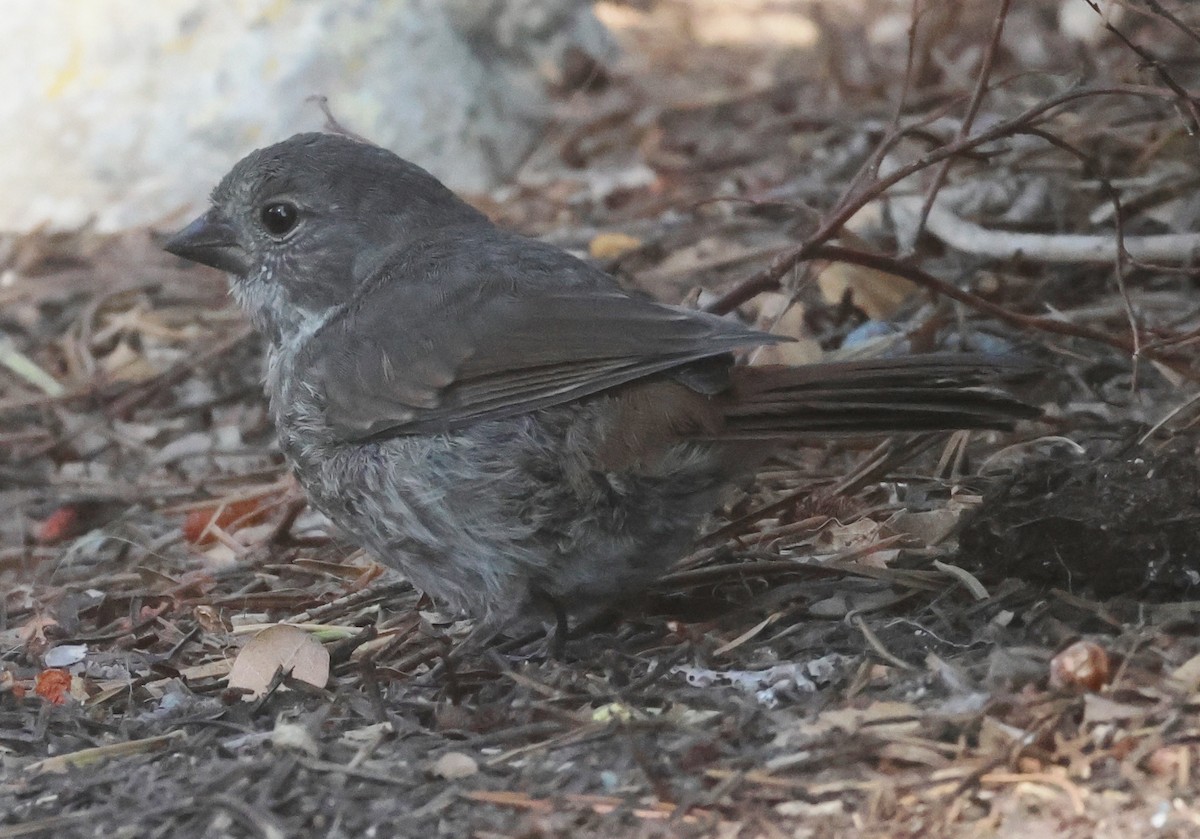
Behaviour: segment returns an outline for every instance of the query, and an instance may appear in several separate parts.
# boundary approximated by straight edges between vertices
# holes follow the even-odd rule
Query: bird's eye
[[[282,236],[291,231],[296,225],[299,219],[299,211],[295,205],[287,202],[273,202],[264,206],[261,212],[261,222],[266,231],[274,236]]]

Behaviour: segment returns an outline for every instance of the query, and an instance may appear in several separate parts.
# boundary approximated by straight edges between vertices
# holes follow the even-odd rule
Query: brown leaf
[[[853,302],[873,320],[885,320],[891,317],[917,287],[909,280],[877,270],[847,263],[831,263],[818,274],[817,282],[825,299],[832,304],[840,301],[848,289],[851,293]]]
[[[254,636],[237,655],[230,673],[228,683],[230,688],[240,688],[250,692],[243,698],[254,699],[264,694],[279,669],[289,672],[292,678],[323,688],[328,681],[330,665],[328,651],[306,631],[287,624],[279,624],[263,630]]]
[[[210,527],[217,527],[223,530],[234,530],[259,523],[276,508],[277,493],[272,493],[267,495],[216,503],[189,512],[182,527],[184,538],[192,544],[206,544],[216,540],[210,531]]]
[[[70,692],[72,677],[67,671],[59,669],[46,669],[37,675],[35,691],[37,695],[56,705],[64,704]]]
[[[636,237],[621,232],[608,232],[599,234],[593,238],[589,244],[589,256],[594,259],[601,260],[613,259],[642,246],[642,241]]]
[[[1123,722],[1144,717],[1152,710],[1144,706],[1120,702],[1095,694],[1089,694],[1084,697],[1084,721],[1089,724],[1102,723]]]

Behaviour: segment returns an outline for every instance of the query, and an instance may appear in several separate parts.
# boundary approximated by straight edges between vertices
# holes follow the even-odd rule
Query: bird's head
[[[169,253],[228,272],[235,297],[272,341],[278,342],[349,300],[358,284],[383,263],[386,255],[427,233],[450,226],[487,223],[485,217],[457,197],[430,173],[382,148],[340,135],[305,133],[253,152],[238,162],[213,191],[210,209],[168,240],[164,247]]]

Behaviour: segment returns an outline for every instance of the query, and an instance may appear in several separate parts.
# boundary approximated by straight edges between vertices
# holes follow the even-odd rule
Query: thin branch
[[[1004,27],[1012,0],[999,0],[999,8],[994,20],[992,32],[984,55],[981,61],[978,78],[965,114],[955,136],[955,140],[959,141],[968,136],[973,125],[984,97],[988,90],[988,84],[994,65]],[[923,229],[934,202],[948,174],[954,158],[946,158],[938,167],[928,188],[913,237],[914,244]]]
[[[1093,329],[1072,322],[1018,313],[970,292],[966,291],[919,268],[887,255],[867,252],[836,245],[823,245],[814,248],[810,258],[851,263],[901,277],[933,292],[947,297],[1017,327],[1094,341],[1132,355],[1137,349],[1132,341],[1124,337]],[[1141,356],[1158,361],[1191,378],[1200,378],[1200,371],[1193,371],[1181,358],[1142,346]]]
[[[708,311],[725,314],[760,293],[778,288],[779,283],[799,262],[812,258],[813,251],[838,235],[843,227],[854,215],[889,189],[915,173],[944,160],[1029,127],[1034,121],[1046,116],[1052,111],[1079,99],[1108,95],[1129,95],[1174,100],[1174,94],[1161,88],[1138,85],[1122,85],[1113,87],[1075,89],[1044,100],[1010,119],[1001,121],[976,135],[953,142],[932,151],[922,159],[900,167],[854,194],[846,195],[812,234],[799,246],[782,253],[768,266],[740,283],[708,306]]]
[[[1147,7],[1153,12],[1174,25],[1184,34],[1198,44],[1200,44],[1200,34],[1193,28],[1186,24],[1165,8],[1156,0],[1145,0]]]
[[[1200,127],[1200,108],[1195,97],[1187,91],[1175,80],[1158,59],[1146,49],[1136,44],[1108,20],[1095,0],[1084,0],[1103,20],[1105,28],[1115,36],[1127,47],[1151,67],[1164,85],[1171,89],[1184,104],[1191,118],[1191,124],[1188,128],[1188,134],[1195,134]]]

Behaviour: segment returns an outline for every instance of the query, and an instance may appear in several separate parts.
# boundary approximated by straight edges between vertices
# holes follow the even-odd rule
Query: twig
[[[988,86],[1000,40],[1009,11],[1011,0],[999,0],[999,7],[994,20],[992,34],[981,62],[978,77],[964,117],[955,136],[955,141],[960,141],[967,136],[972,128]],[[924,226],[929,213],[945,180],[953,159],[948,158],[939,165],[927,190],[912,240],[914,244]]]
[[[1148,8],[1156,14],[1173,24],[1184,34],[1198,44],[1200,44],[1200,33],[1179,19],[1172,13],[1166,9],[1156,0],[1144,0]]]
[[[1137,439],[1137,445],[1141,446],[1158,432],[1163,427],[1177,416],[1200,402],[1200,393],[1196,393],[1183,402],[1172,409],[1156,422],[1143,434]]]
[[[902,670],[911,672],[919,670],[919,668],[899,658],[888,650],[860,616],[855,616],[853,620],[854,624],[859,630],[868,644],[881,658]]]
[[[1105,28],[1115,36],[1128,48],[1154,69],[1155,73],[1164,84],[1173,91],[1184,104],[1189,113],[1192,122],[1188,129],[1188,134],[1195,134],[1200,125],[1200,109],[1197,105],[1197,100],[1176,81],[1157,58],[1147,50],[1132,41],[1106,18],[1095,0],[1084,0],[1103,20]]]
[[[231,334],[219,341],[210,348],[193,358],[176,363],[164,372],[145,382],[140,383],[131,391],[113,400],[108,409],[112,415],[123,416],[139,404],[165,389],[182,381],[191,374],[236,348],[243,341],[249,338],[253,331],[249,325],[242,325]]]
[[[1010,119],[1001,121],[975,135],[945,145],[932,151],[922,159],[900,167],[854,194],[848,194],[834,209],[823,223],[800,245],[777,256],[770,265],[743,281],[709,305],[706,310],[721,314],[731,311],[758,294],[778,288],[780,280],[800,262],[813,258],[814,251],[838,235],[845,224],[857,213],[892,187],[914,174],[937,163],[1028,127],[1035,121],[1054,110],[1079,99],[1110,95],[1134,95],[1165,99],[1174,98],[1173,94],[1160,88],[1137,85],[1122,85],[1100,88],[1074,89],[1042,101]]]
[[[827,259],[852,263],[896,275],[1018,327],[1089,340],[1109,346],[1131,355],[1135,352],[1134,344],[1127,339],[1071,322],[1017,313],[970,292],[961,289],[918,268],[886,255],[871,253],[834,245],[824,245],[813,250],[812,258]],[[1163,362],[1179,372],[1193,378],[1200,377],[1200,371],[1191,371],[1180,358],[1142,347],[1142,356]]]
[[[1110,263],[1120,255],[1122,240],[1129,255],[1134,259],[1170,262],[1188,262],[1200,255],[1200,233],[1185,233],[1122,237],[1103,235],[1056,233],[1042,234],[990,230],[960,217],[948,209],[936,205],[929,210],[928,231],[946,244],[964,253],[1001,260],[1023,259],[1043,263],[1075,264]],[[903,196],[890,199],[893,215],[912,218],[916,215],[918,196]]]

